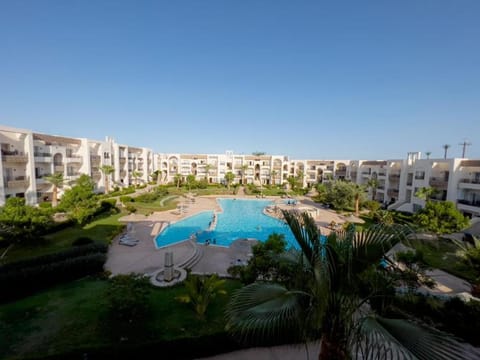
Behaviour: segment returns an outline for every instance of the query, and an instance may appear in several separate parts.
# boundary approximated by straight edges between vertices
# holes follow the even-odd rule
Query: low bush
[[[124,204],[126,204],[130,202],[134,202],[135,201],[132,197],[127,195],[120,196],[120,201]]]
[[[81,246],[88,245],[93,243],[93,240],[88,237],[79,237],[72,242],[72,246]]]

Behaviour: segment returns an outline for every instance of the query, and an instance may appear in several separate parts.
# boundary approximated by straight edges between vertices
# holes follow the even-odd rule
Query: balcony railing
[[[457,200],[458,204],[462,204],[471,206],[480,207],[480,200],[472,201],[461,199],[459,199]]]
[[[448,185],[448,181],[447,181],[443,178],[432,177],[429,181],[429,185],[433,187],[444,188],[446,188]]]
[[[24,176],[18,176],[13,178],[7,179],[7,188],[25,188],[29,186],[29,178]]]
[[[2,160],[7,163],[26,163],[28,162],[28,158],[27,154],[23,155],[25,154],[11,155],[5,154],[4,156],[3,154]]]
[[[51,157],[52,155],[52,154],[44,152],[35,152],[34,155],[34,157]]]
[[[74,155],[76,156],[71,156],[66,158],[66,162],[69,163],[82,163],[83,158],[80,156],[78,156]]]
[[[461,184],[462,183],[479,184],[480,184],[480,178],[476,178],[472,179],[468,178],[463,178],[465,179],[460,179]]]
[[[55,173],[60,172],[64,172],[64,165],[54,165],[54,171]]]
[[[100,163],[101,159],[102,158],[98,155],[91,155],[90,158],[90,160],[92,164],[96,164]]]
[[[391,181],[398,181],[400,178],[400,174],[389,174],[388,178],[390,182]]]

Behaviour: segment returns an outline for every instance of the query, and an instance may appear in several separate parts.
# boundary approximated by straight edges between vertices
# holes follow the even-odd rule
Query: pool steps
[[[189,244],[190,243],[193,248],[193,252],[192,256],[177,265],[178,267],[186,269],[190,268],[190,269],[194,266],[200,261],[203,256],[203,246],[198,246],[198,244],[193,240],[188,240]]]

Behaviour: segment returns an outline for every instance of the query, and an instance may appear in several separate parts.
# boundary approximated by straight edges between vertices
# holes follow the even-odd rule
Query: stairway
[[[192,256],[183,262],[178,264],[177,266],[184,269],[190,269],[198,263],[201,259],[203,255],[203,246],[198,246],[198,245],[195,241],[189,240],[189,242],[192,246],[193,248],[193,252]]]

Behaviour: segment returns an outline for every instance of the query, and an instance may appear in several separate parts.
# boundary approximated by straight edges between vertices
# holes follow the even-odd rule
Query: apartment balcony
[[[101,178],[101,172],[97,170],[92,170],[91,172],[91,176],[94,181],[99,181]]]
[[[81,156],[69,156],[71,157],[66,157],[66,161],[64,161],[68,164],[77,163],[75,164],[80,164],[84,161],[83,160]]]
[[[384,170],[380,171],[376,174],[380,177],[385,177],[386,175],[386,171]]]
[[[397,189],[389,189],[387,190],[387,194],[389,197],[393,197],[397,198],[399,194],[399,190]]]
[[[21,154],[13,155],[5,154],[5,151],[2,151],[2,158],[3,162],[8,163],[15,163],[19,164],[23,163],[24,164],[28,162],[28,155],[26,154]],[[9,153],[11,152],[6,152]]]
[[[64,171],[64,165],[60,165],[56,164],[58,165],[54,165],[54,171],[55,173],[59,172],[63,173]]]
[[[51,163],[52,161],[52,154],[44,152],[35,152],[34,155],[34,159],[36,163],[44,162],[47,163]]]
[[[480,213],[480,200],[474,201],[462,200],[458,199],[460,200],[457,200],[457,207],[460,211],[461,210],[474,213]]]
[[[97,155],[91,155],[90,158],[91,165],[99,165],[101,161],[101,156]]]
[[[120,165],[124,165],[126,162],[126,157],[120,157],[119,160]]]
[[[447,189],[448,185],[448,180],[447,182],[444,178],[432,177],[429,181],[429,185],[438,189]]]
[[[336,176],[346,176],[346,170],[338,170],[335,172]]]
[[[400,174],[389,174],[388,178],[390,182],[398,182],[400,178]]]
[[[10,189],[16,189],[20,188],[24,189],[28,187],[29,185],[29,178],[24,176],[19,176],[9,179],[7,179],[6,184],[7,185],[6,187]]]
[[[127,175],[127,171],[123,170],[121,170],[120,173],[120,177],[125,177]]]
[[[458,188],[463,189],[469,189],[476,190],[480,190],[480,179],[473,179],[465,178],[467,179],[462,179],[459,181]]]

